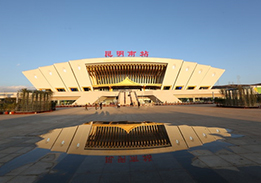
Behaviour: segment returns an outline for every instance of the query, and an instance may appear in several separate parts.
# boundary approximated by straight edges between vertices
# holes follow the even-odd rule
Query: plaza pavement
[[[123,107],[119,108],[109,107],[104,107],[103,110],[91,108],[87,111],[82,107],[72,108],[60,108],[53,112],[24,115],[0,115],[0,183],[39,182],[145,182],[219,182],[261,182],[261,109],[219,108],[212,104],[202,104],[200,105],[163,106]],[[232,130],[232,134],[243,135],[236,138],[227,138],[219,144],[172,153],[161,154],[153,156],[153,161],[146,164],[127,164],[120,168],[118,164],[104,165],[104,159],[98,157],[72,156],[57,152],[45,151],[40,151],[34,144],[42,139],[38,136],[44,134],[53,129],[68,127],[79,125],[93,120],[98,121],[147,121],[167,123],[170,125],[182,125],[226,128]],[[213,150],[217,146],[225,148]],[[70,167],[65,171],[63,167]],[[96,168],[97,172],[91,172]],[[27,163],[22,163],[27,159]]]

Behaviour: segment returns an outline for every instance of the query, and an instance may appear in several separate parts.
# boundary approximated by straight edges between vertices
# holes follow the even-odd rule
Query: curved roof
[[[137,84],[151,86],[156,86],[162,89],[167,88],[171,90],[179,89],[184,90],[193,88],[194,89],[210,89],[222,75],[225,69],[214,68],[210,66],[199,64],[195,62],[190,62],[177,59],[162,58],[140,57],[106,57],[104,58],[97,58],[74,60],[67,62],[54,64],[49,66],[40,67],[36,69],[22,72],[34,86],[37,89],[49,89],[53,91],[57,91],[60,89],[70,92],[85,91],[86,88],[94,89],[94,87],[115,86],[132,86]],[[91,72],[87,69],[90,67],[95,67],[95,72]]]

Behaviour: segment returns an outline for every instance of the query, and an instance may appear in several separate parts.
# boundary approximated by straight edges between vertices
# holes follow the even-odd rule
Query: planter
[[[7,111],[5,111],[4,114],[9,114],[9,112]]]

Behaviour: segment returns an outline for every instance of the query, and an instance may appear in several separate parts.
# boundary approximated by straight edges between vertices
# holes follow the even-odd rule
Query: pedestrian
[[[138,102],[138,108],[140,108],[140,102]]]
[[[102,103],[100,103],[100,110],[102,110]]]
[[[85,106],[85,110],[88,110],[88,106],[86,102]]]
[[[95,102],[95,110],[97,110],[98,106],[97,102],[96,104]]]

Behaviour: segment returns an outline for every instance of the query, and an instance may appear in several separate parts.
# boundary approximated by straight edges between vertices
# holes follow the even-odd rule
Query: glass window
[[[86,91],[90,91],[90,88],[87,87],[83,87],[83,90]]]
[[[209,89],[209,87],[207,86],[202,86],[198,89]]]
[[[186,88],[189,90],[192,90],[196,87],[194,86],[190,86]]]
[[[78,88],[71,88],[69,89],[73,92],[78,91]]]
[[[169,90],[170,88],[170,86],[164,86],[163,90]]]
[[[63,88],[57,88],[57,91],[60,92],[65,92],[65,89]]]
[[[181,90],[182,88],[182,86],[177,86],[176,85],[175,90]]]

